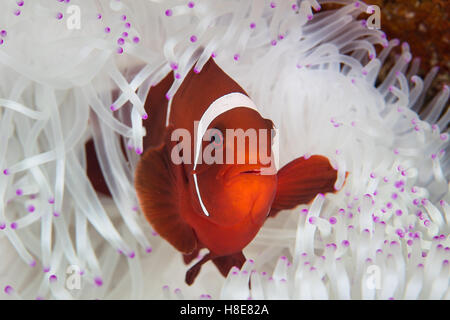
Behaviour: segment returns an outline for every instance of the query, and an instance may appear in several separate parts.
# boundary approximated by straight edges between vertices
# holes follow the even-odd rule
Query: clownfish
[[[271,120],[263,118],[246,92],[210,58],[199,74],[190,70],[170,102],[165,96],[175,79],[172,71],[161,82],[151,88],[145,103],[145,110],[150,117],[144,123],[146,134],[143,141],[144,151],[135,171],[135,187],[140,207],[146,218],[158,234],[183,254],[185,264],[189,263],[198,256],[200,249],[207,248],[210,252],[186,272],[185,282],[191,285],[199,273],[202,265],[211,259],[223,276],[234,266],[241,268],[246,259],[242,251],[253,239],[268,217],[274,216],[281,210],[294,208],[301,204],[307,204],[317,195],[335,191],[334,187],[337,177],[337,172],[326,157],[316,155],[308,158],[297,158],[278,170],[274,166],[272,147],[274,125]],[[250,148],[250,143],[239,144],[236,132],[254,132],[258,141],[257,148]],[[203,154],[219,155],[231,161],[199,161]],[[188,133],[189,140],[179,132]],[[181,145],[189,147],[179,149]]]

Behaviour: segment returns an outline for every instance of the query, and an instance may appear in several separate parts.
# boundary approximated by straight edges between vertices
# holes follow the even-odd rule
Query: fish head
[[[256,227],[260,227],[269,213],[276,191],[277,179],[272,144],[274,137],[273,124],[271,120],[265,119],[255,110],[244,107],[237,107],[220,115],[212,121],[202,138],[202,162],[197,164],[190,180],[193,199],[200,208],[199,214],[214,223],[225,226],[229,226],[249,222]]]

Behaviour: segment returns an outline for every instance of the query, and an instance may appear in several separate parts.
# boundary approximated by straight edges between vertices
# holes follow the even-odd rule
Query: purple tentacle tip
[[[96,277],[94,280],[95,285],[99,287],[103,285],[103,281],[100,277]]]

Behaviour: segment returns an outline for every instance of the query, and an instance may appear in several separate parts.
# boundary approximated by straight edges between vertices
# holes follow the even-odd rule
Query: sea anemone
[[[49,299],[161,298],[306,299],[449,299],[450,220],[448,107],[449,90],[448,85],[424,107],[424,96],[438,69],[432,69],[424,81],[416,75],[419,61],[413,60],[407,43],[388,39],[382,31],[368,28],[361,16],[369,8],[365,3],[344,0],[328,1],[206,1],[151,1],[147,0],[47,1],[7,1],[0,14],[0,193],[0,285],[2,298]],[[183,284],[186,268],[179,253],[153,231],[139,210],[133,183],[133,173],[142,151],[143,123],[148,116],[143,109],[148,90],[173,70],[176,80],[165,97],[173,97],[189,70],[199,72],[210,57],[247,91],[263,116],[273,120],[280,132],[280,167],[297,157],[325,154],[338,171],[335,194],[319,195],[310,203],[270,218],[244,252],[248,259],[241,270],[233,269],[225,280],[212,266],[206,265],[192,288]],[[86,174],[86,142],[92,139],[111,198],[97,194]],[[401,49],[395,64],[383,80],[378,77],[381,66],[399,45]],[[340,3],[339,9],[321,11],[321,3]]]

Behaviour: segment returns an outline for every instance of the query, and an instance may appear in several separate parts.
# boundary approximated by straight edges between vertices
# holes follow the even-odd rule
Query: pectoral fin
[[[322,156],[312,156],[308,159],[302,158],[298,158],[292,161],[279,170],[277,174],[278,182],[276,195],[269,216],[275,216],[281,210],[291,209],[301,204],[308,204],[319,193],[323,194],[335,191],[334,187],[337,177],[337,171],[332,168],[328,159]]]
[[[185,187],[181,165],[175,165],[171,160],[168,148],[165,143],[158,147],[152,148],[146,151],[138,164],[135,175],[135,186],[140,206],[147,219],[153,227],[158,233],[178,250],[185,254],[193,253],[197,246],[197,239],[193,229],[180,217],[180,198]]]

